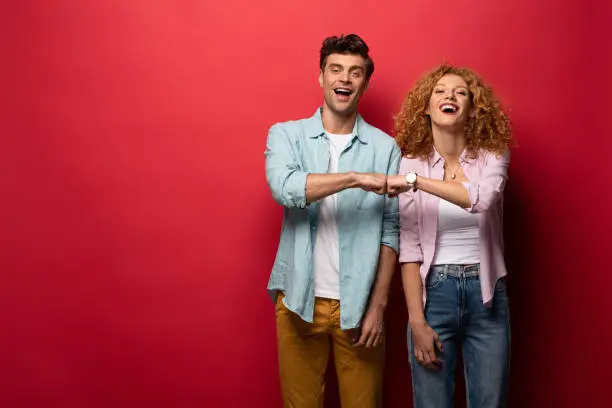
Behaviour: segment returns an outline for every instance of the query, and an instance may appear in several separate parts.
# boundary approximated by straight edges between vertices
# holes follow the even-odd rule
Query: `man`
[[[384,356],[383,319],[390,284],[396,263],[398,247],[398,199],[385,196],[387,175],[397,175],[401,153],[394,140],[382,131],[366,123],[357,111],[359,100],[368,86],[374,67],[367,45],[358,35],[325,38],[320,51],[320,85],[323,91],[323,105],[311,118],[275,124],[269,131],[266,149],[266,177],[274,199],[285,208],[280,243],[268,286],[269,292],[275,300],[280,379],[285,407],[313,408],[322,406],[328,357],[332,347],[343,408],[359,408],[380,407]]]

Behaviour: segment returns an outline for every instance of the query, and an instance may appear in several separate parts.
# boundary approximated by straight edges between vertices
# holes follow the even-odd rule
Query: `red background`
[[[4,107],[0,143],[0,407],[280,407],[273,310],[265,289],[279,234],[281,209],[273,203],[265,182],[263,154],[267,129],[273,122],[310,116],[322,99],[318,83],[318,49],[324,36],[355,31],[369,42],[377,68],[363,103],[362,112],[367,121],[388,131],[405,92],[422,73],[444,61],[474,68],[490,82],[510,110],[520,147],[514,152],[507,195],[506,228],[513,330],[511,407],[551,407],[608,406],[612,306],[609,232],[612,225],[609,209],[611,141],[606,106],[610,106],[610,7],[606,2],[562,1],[557,2],[466,0],[449,2],[413,1],[236,1],[55,0],[4,3],[2,30]],[[391,304],[385,407],[411,407],[411,391],[405,344],[406,315],[399,280],[395,280]],[[330,401],[338,402],[331,386]]]

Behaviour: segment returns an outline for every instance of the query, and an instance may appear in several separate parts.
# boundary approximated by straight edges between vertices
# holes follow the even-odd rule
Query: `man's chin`
[[[331,111],[338,116],[347,117],[354,115],[357,109],[357,105],[343,105],[339,106],[337,105],[333,105],[329,107]]]

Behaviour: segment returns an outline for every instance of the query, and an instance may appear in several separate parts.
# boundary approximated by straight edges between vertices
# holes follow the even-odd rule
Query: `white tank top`
[[[440,198],[439,205],[436,244],[432,265],[455,264],[472,264],[480,262],[479,227],[479,215],[474,213],[470,213],[456,205]]]

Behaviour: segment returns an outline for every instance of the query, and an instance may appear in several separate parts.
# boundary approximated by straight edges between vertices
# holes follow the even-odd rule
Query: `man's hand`
[[[401,175],[393,175],[387,177],[387,195],[390,197],[394,197],[415,187],[407,183],[405,176]]]
[[[368,309],[362,323],[359,339],[354,344],[355,347],[376,347],[382,343],[384,336],[384,310],[382,306],[373,306]]]
[[[436,347],[441,353],[443,350],[443,346],[437,334],[425,321],[424,323],[411,324],[412,332],[412,339],[414,347],[414,354],[418,362],[423,366],[429,369],[436,371],[440,369],[442,363],[436,354]]]
[[[355,173],[357,187],[370,192],[374,192],[381,195],[386,193],[387,189],[387,178],[386,174],[378,173]]]

